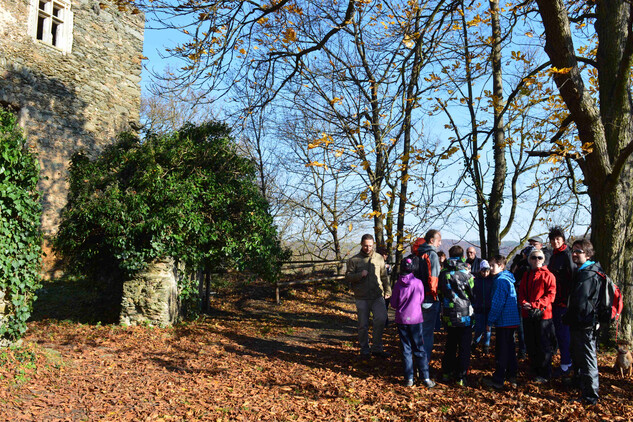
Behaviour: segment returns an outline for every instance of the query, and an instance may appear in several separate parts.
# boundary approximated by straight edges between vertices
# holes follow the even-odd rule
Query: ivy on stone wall
[[[35,290],[40,287],[41,253],[41,233],[40,229],[41,207],[38,194],[36,190],[39,176],[39,166],[33,153],[28,150],[25,139],[13,113],[0,108],[0,343],[5,344],[21,337],[26,330],[26,322],[31,313]]]
[[[127,133],[94,160],[81,153],[73,155],[69,171],[70,186],[67,206],[62,215],[62,222],[54,243],[56,250],[62,254],[69,268],[97,280],[114,275],[130,276],[154,260],[171,256],[191,269],[204,268],[213,271],[232,269],[253,271],[270,280],[277,276],[282,252],[267,204],[255,182],[255,171],[251,162],[237,153],[228,126],[212,122],[197,126],[189,125],[172,134],[161,136],[148,136],[144,141]]]

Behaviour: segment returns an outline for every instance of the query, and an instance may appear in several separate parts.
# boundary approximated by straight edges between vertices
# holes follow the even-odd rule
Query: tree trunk
[[[631,288],[633,272],[633,162],[631,155],[633,148],[633,131],[630,100],[631,84],[631,69],[633,54],[633,34],[631,26],[631,6],[627,0],[617,0],[596,3],[595,26],[598,42],[595,66],[598,72],[600,103],[596,102],[584,84],[577,60],[566,6],[563,0],[536,0],[545,30],[546,42],[545,49],[554,67],[569,70],[554,74],[554,79],[578,130],[578,136],[585,147],[586,154],[577,157],[591,201],[592,209],[592,240],[596,258],[620,287],[623,293],[624,307],[622,318],[622,338],[629,341],[633,340],[633,292]]]
[[[499,0],[490,0],[493,45],[491,56],[493,75],[493,107],[494,117],[493,138],[494,142],[493,151],[495,169],[489,199],[489,204],[487,216],[487,240],[488,256],[499,255],[499,238],[501,222],[501,212],[507,167],[505,155],[505,138],[502,112],[503,106],[503,91],[501,57],[501,32],[499,16]]]
[[[624,170],[621,181],[610,189],[598,188],[590,189],[590,194],[592,209],[591,239],[595,253],[595,259],[601,263],[604,269],[612,278],[620,288],[623,297],[624,307],[620,324],[619,337],[630,342],[633,338],[633,284],[633,188],[630,182],[633,178],[633,166],[630,162]]]

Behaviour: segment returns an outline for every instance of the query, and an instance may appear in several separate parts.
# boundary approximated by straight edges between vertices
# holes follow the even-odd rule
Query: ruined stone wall
[[[72,50],[67,52],[35,39],[33,28],[37,19],[37,10],[33,8],[31,0],[0,0],[0,104],[12,106],[19,112],[20,121],[31,146],[37,151],[42,170],[40,185],[44,209],[42,223],[44,233],[49,235],[55,232],[59,222],[60,211],[66,202],[67,188],[67,168],[71,155],[81,147],[93,155],[113,141],[117,133],[130,129],[139,121],[141,68],[143,43],[144,17],[120,11],[106,0],[70,0],[72,19]]]
[[[121,324],[130,325],[148,324],[154,326],[171,326],[180,320],[180,304],[178,292],[178,284],[174,262],[171,258],[164,260],[150,263],[145,270],[140,272],[133,278],[124,282],[120,321]]]

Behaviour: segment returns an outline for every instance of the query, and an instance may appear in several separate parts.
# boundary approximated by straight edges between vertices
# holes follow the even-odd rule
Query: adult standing
[[[440,306],[437,293],[438,279],[441,268],[437,251],[441,244],[441,234],[438,230],[432,229],[426,233],[424,238],[425,242],[418,247],[415,253],[418,258],[415,273],[416,277],[422,281],[424,286],[424,301],[422,305],[423,319],[423,338],[425,351],[429,362],[431,361],[434,341],[434,332],[437,318],[439,314]]]
[[[560,367],[556,374],[564,377],[563,380],[569,380],[571,373],[570,332],[568,326],[562,323],[562,319],[567,310],[567,304],[572,282],[575,265],[572,260],[571,250],[566,244],[564,230],[560,227],[552,227],[548,235],[553,252],[548,268],[556,278],[556,296],[553,305],[553,319],[560,356]]]
[[[554,275],[550,272],[544,264],[545,257],[542,251],[535,249],[529,254],[529,262],[532,268],[524,275],[519,288],[518,297],[522,315],[524,331],[524,337],[531,370],[535,376],[534,381],[538,383],[547,382],[551,376],[551,364],[552,356],[555,345],[555,333],[552,318],[552,306],[556,293],[556,284]]]
[[[456,380],[457,384],[463,386],[467,384],[466,377],[469,367],[471,351],[473,312],[472,302],[474,298],[473,290],[474,286],[474,279],[463,257],[464,252],[462,246],[454,245],[449,250],[449,257],[446,268],[441,271],[439,278],[439,289],[442,300],[442,317],[446,330],[446,341],[442,365],[443,380],[448,381],[452,379]]]
[[[594,252],[592,243],[586,239],[574,241],[572,248],[572,259],[577,268],[573,277],[572,286],[569,297],[567,311],[563,317],[563,322],[570,327],[570,346],[574,376],[579,383],[581,394],[581,400],[590,404],[596,404],[599,398],[599,375],[597,361],[596,337],[598,322],[596,312],[600,287],[602,281],[599,273],[603,273],[601,266],[592,260]]]
[[[548,249],[543,247],[543,239],[539,236],[533,236],[528,239],[528,241],[529,245],[534,247],[537,250],[539,250],[543,252],[544,256],[544,265],[548,267],[550,256],[551,258],[552,252]]]
[[[515,291],[518,293],[520,289],[520,284],[524,274],[530,270],[529,257],[530,253],[536,248],[531,245],[526,246],[514,259],[511,266],[511,272],[513,273],[515,281]],[[520,323],[517,330],[518,355],[519,359],[525,359],[526,355],[526,347],[524,339],[524,332],[523,321],[520,317]]]
[[[359,253],[347,261],[346,279],[351,285],[356,303],[358,322],[358,334],[361,357],[368,357],[372,355],[384,358],[389,357],[389,353],[385,352],[383,348],[382,336],[387,318],[387,313],[385,300],[391,296],[391,288],[383,257],[374,251],[374,237],[370,234],[364,234],[361,239],[361,249]],[[370,312],[373,316],[372,345],[370,349],[368,333]]]
[[[470,267],[470,272],[474,275],[479,273],[481,269],[480,267],[482,259],[476,256],[476,249],[472,246],[467,248],[466,255],[466,263],[468,263]]]

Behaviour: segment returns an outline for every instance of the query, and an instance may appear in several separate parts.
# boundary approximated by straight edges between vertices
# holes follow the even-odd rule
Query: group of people
[[[389,303],[394,309],[403,358],[405,386],[413,386],[416,374],[421,384],[429,389],[436,385],[430,375],[429,367],[434,345],[434,335],[439,317],[445,329],[446,337],[441,365],[441,381],[466,386],[472,347],[480,347],[486,353],[490,347],[493,326],[495,337],[495,372],[482,380],[485,386],[501,390],[506,383],[517,386],[517,352],[527,354],[531,379],[536,383],[546,383],[554,376],[561,376],[564,382],[578,386],[581,400],[592,405],[598,401],[597,331],[599,327],[597,316],[598,294],[604,272],[593,259],[593,246],[588,239],[575,240],[569,248],[562,229],[554,226],[549,233],[551,251],[544,247],[541,237],[533,237],[507,269],[505,257],[497,255],[487,260],[477,257],[475,248],[468,248],[465,256],[462,246],[454,245],[449,249],[447,258],[439,249],[443,238],[438,230],[430,230],[413,244],[411,253],[400,262],[397,282],[391,287],[384,255],[374,250],[374,237],[366,233],[362,238],[360,252],[348,260],[346,278],[351,285],[356,303],[361,358],[389,358],[383,346],[382,337],[387,319]],[[560,367],[552,371],[552,358],[557,348],[560,352]],[[371,347],[369,340],[369,315],[373,315]]]

